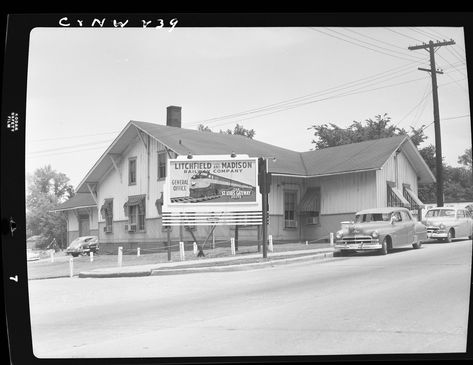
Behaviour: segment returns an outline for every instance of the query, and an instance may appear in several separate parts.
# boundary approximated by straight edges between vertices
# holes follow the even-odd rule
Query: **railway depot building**
[[[77,187],[75,196],[56,209],[67,213],[69,242],[79,236],[98,234],[102,250],[116,250],[117,245],[126,248],[151,247],[167,241],[167,233],[162,225],[161,205],[166,174],[167,159],[183,155],[215,155],[246,154],[250,157],[264,157],[268,159],[268,170],[272,175],[269,197],[269,221],[268,234],[273,235],[273,240],[299,242],[321,240],[338,230],[342,221],[352,220],[354,213],[362,209],[389,206],[406,206],[415,213],[424,206],[417,196],[418,186],[435,182],[435,178],[415,146],[407,136],[399,136],[304,152],[293,151],[241,136],[199,131],[181,128],[181,107],[171,106],[167,108],[167,121],[165,125],[134,121],[129,122],[86,175]],[[171,232],[171,240],[193,241],[205,239],[210,231],[211,226],[178,227],[174,225]],[[256,241],[259,237],[260,226],[239,227],[239,239]],[[217,226],[214,233],[216,237],[228,239],[233,235],[233,226]]]

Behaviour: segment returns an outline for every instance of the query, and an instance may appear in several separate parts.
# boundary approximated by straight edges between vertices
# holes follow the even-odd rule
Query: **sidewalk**
[[[313,260],[321,260],[333,257],[334,248],[328,244],[315,249],[281,252],[268,252],[266,260],[262,257],[262,253],[247,254],[214,258],[194,258],[186,261],[182,261],[140,265],[104,268],[81,272],[79,274],[79,278],[97,278],[130,277],[160,275],[169,275],[202,272],[213,272],[232,271],[256,269],[281,264]]]

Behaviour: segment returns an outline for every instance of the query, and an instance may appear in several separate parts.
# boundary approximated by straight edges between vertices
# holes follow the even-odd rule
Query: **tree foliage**
[[[232,129],[228,129],[224,131],[220,129],[219,133],[229,134],[234,135],[239,135],[252,139],[254,138],[256,132],[252,129],[248,129],[244,128],[244,126],[237,123],[234,128],[232,131]],[[202,124],[199,124],[197,129],[200,131],[207,132],[213,132],[209,127]]]
[[[54,238],[63,247],[66,233],[66,222],[64,214],[59,212],[53,213],[52,211],[60,204],[74,195],[74,189],[69,183],[69,178],[63,173],[57,172],[49,165],[35,170],[33,174],[27,177],[26,216],[26,229],[28,237],[36,235],[40,235],[46,237],[46,243],[50,243]]]
[[[386,114],[382,115],[377,115],[372,119],[367,119],[364,124],[355,120],[348,128],[342,128],[333,123],[317,125],[313,125],[307,129],[313,129],[315,138],[311,142],[315,144],[315,149],[319,149],[353,143],[382,138],[392,137],[398,135],[409,135],[413,143],[417,146],[427,138],[423,132],[424,125],[415,130],[412,126],[410,133],[405,130],[394,125],[390,125],[392,119]]]

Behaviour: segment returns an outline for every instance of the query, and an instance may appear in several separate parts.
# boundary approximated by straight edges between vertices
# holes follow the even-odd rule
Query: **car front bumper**
[[[334,247],[335,249],[344,250],[374,250],[381,249],[382,245],[379,241],[379,239],[369,238],[359,238],[355,239],[346,239],[336,240]]]
[[[448,234],[447,232],[443,231],[439,231],[435,232],[428,232],[427,235],[428,238],[447,238]]]

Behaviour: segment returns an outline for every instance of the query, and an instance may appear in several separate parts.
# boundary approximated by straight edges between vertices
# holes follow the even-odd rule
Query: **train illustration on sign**
[[[256,188],[249,184],[239,182],[235,180],[213,174],[207,171],[201,171],[191,177],[189,190],[191,198],[198,198],[214,196],[220,196],[232,194],[241,195],[251,195],[256,194]]]

